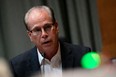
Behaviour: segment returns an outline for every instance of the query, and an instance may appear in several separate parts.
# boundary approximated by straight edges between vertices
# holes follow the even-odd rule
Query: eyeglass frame
[[[42,34],[42,28],[43,28],[44,31],[45,31],[46,33],[49,33],[51,31],[55,23],[52,23],[50,24],[50,23],[45,24],[43,27],[38,29],[38,27],[31,30],[28,30],[28,32],[31,32],[34,35],[36,36],[38,35],[40,36]],[[36,30],[34,31],[34,30]],[[39,30],[37,31],[37,30]],[[40,31],[38,32],[38,31]]]

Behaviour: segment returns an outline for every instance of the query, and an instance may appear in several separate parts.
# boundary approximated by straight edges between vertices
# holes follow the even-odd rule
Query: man
[[[39,72],[42,74],[47,75],[47,73],[51,73],[50,72],[58,74],[59,76],[62,75],[62,70],[74,68],[80,67],[81,66],[80,61],[83,55],[89,51],[90,51],[90,49],[86,47],[74,45],[62,42],[63,41],[59,41],[58,34],[59,31],[58,24],[55,19],[54,14],[52,9],[46,6],[36,6],[32,8],[26,13],[24,21],[25,21],[25,25],[27,29],[28,35],[30,39],[35,45],[35,47],[28,51],[16,57],[11,60],[11,66],[13,73],[15,77],[24,77],[29,76],[37,72]]]

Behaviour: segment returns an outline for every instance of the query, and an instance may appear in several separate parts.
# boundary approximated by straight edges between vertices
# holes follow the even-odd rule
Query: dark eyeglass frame
[[[37,35],[41,35],[42,33],[42,29],[47,33],[49,33],[52,29],[54,25],[54,23],[49,23],[45,24],[42,28],[36,27],[33,29],[28,31],[30,32],[34,35],[36,36]]]

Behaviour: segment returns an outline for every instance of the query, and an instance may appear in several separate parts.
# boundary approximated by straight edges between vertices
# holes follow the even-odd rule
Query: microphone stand
[[[42,70],[43,74],[42,76],[45,77],[45,53],[44,52],[42,53],[43,59],[43,72]]]

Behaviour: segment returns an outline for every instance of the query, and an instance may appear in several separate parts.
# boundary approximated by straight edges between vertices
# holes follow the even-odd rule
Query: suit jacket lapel
[[[61,52],[62,66],[63,69],[68,69],[73,68],[73,57],[72,52],[70,48],[69,46],[68,48],[68,45],[64,43],[61,42],[60,44],[61,46]]]
[[[66,44],[62,42],[60,42],[61,49],[61,53],[62,65],[63,70],[73,68],[73,63],[74,65],[73,60],[73,55],[71,50],[69,46]],[[29,62],[28,62],[30,70],[32,71],[30,72],[35,72],[39,71],[41,74],[41,71],[39,62],[38,58],[37,49],[35,46],[31,51],[30,56]]]
[[[31,70],[31,72],[40,72],[41,70],[40,71],[40,66],[38,58],[37,49],[35,46],[31,51],[33,52],[31,53],[30,54],[29,67]]]

